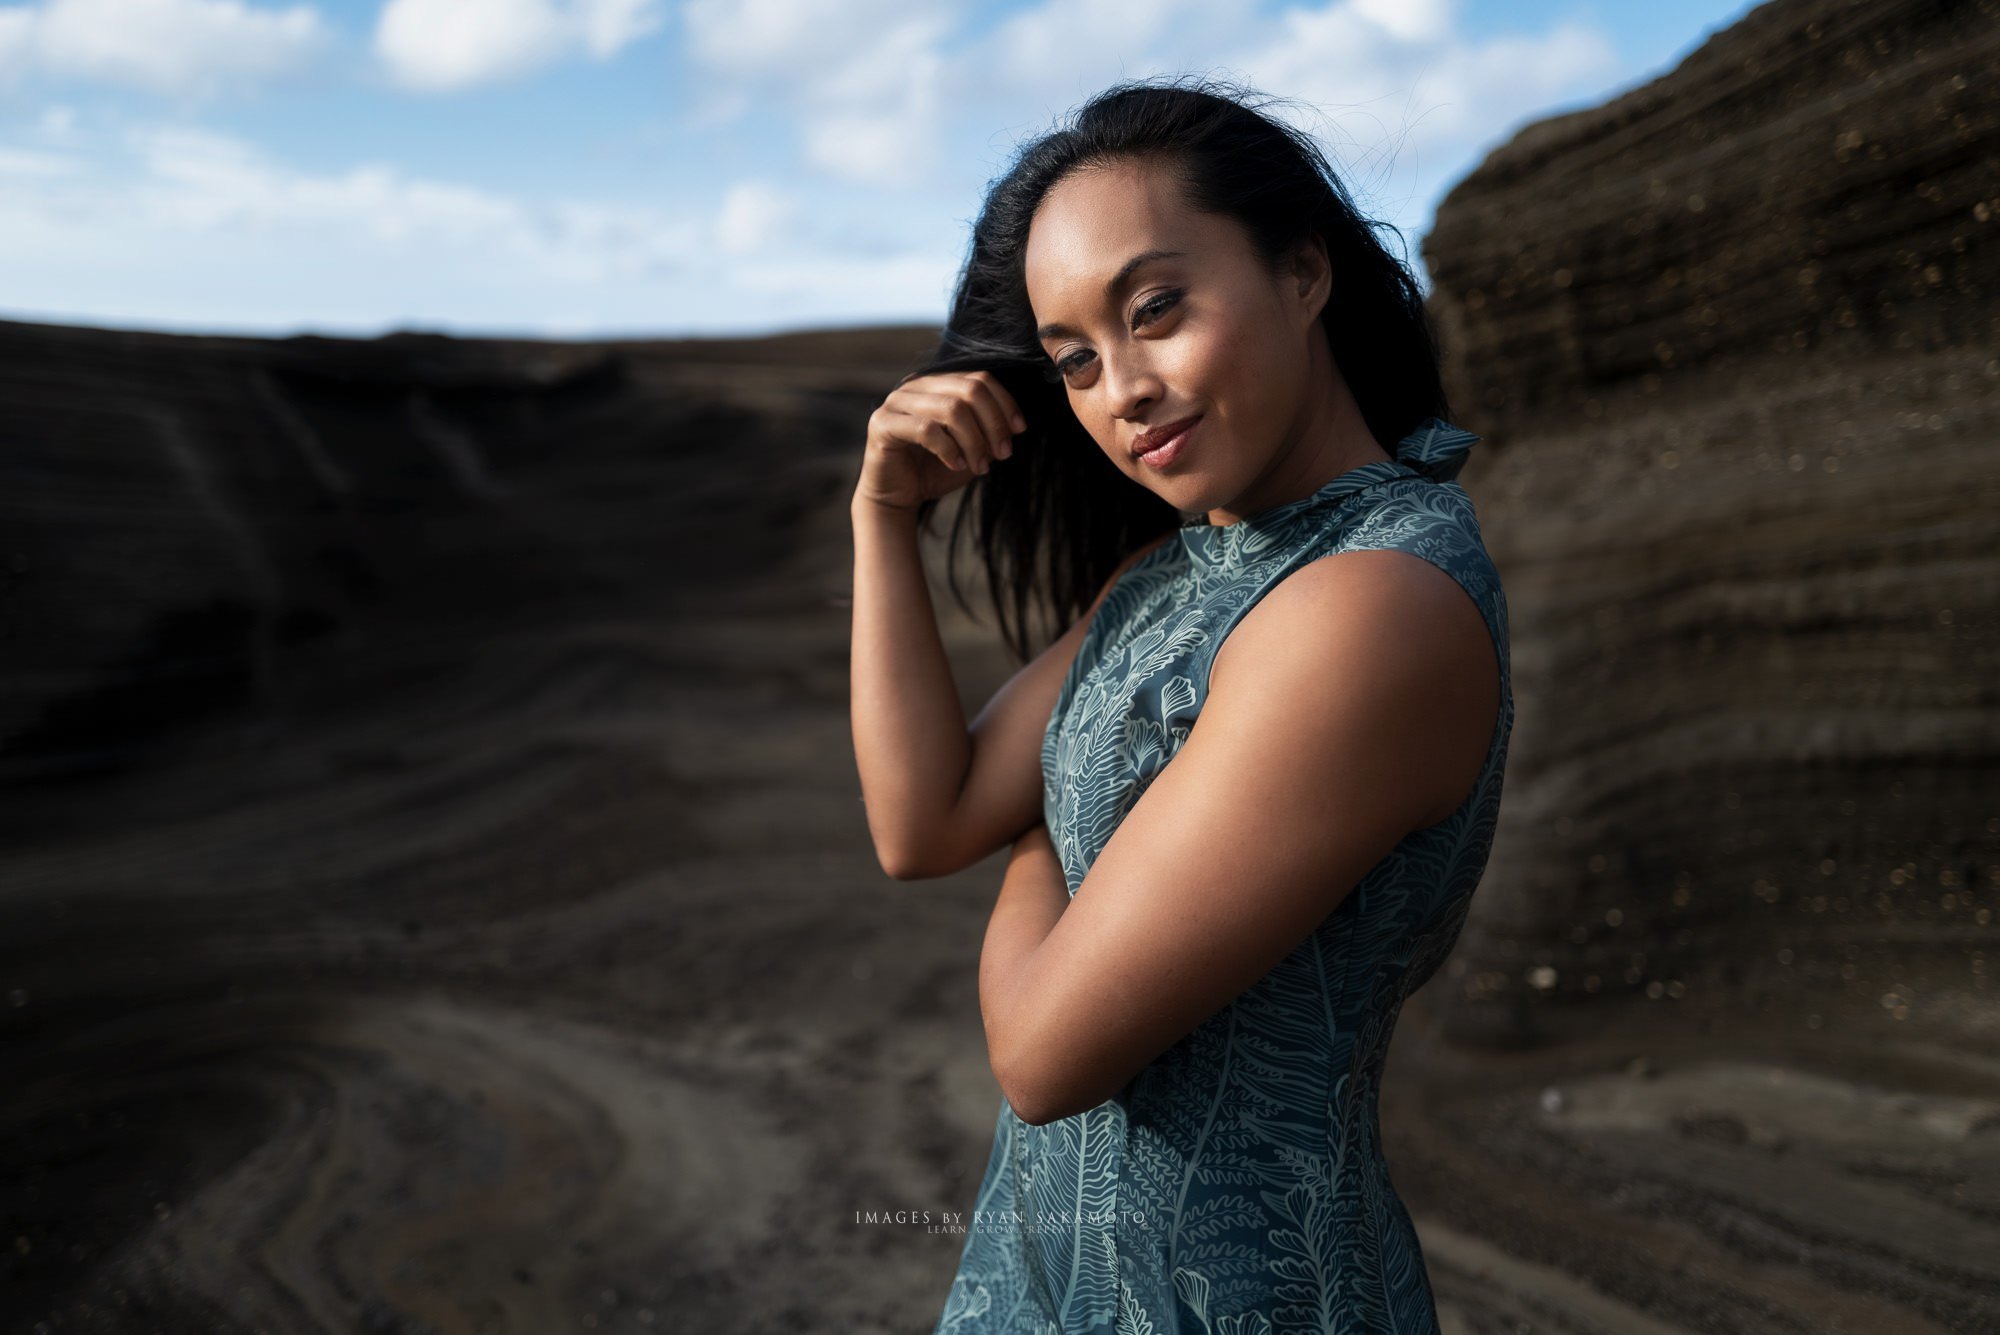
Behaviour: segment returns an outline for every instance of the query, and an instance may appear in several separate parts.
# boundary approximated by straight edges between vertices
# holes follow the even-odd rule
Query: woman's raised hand
[[[854,499],[913,510],[922,503],[949,494],[1012,453],[1013,437],[1027,427],[1025,419],[1011,395],[989,371],[932,373],[909,378],[892,391],[869,417],[864,459]]]

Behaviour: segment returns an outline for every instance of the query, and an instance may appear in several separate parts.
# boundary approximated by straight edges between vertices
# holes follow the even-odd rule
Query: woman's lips
[[[1154,468],[1164,468],[1170,466],[1186,449],[1190,438],[1202,419],[1194,418],[1177,434],[1159,446],[1136,455],[1138,461]]]

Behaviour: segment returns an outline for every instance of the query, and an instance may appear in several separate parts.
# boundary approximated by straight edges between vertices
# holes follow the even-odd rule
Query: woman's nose
[[[1146,409],[1161,397],[1161,387],[1157,377],[1143,359],[1127,357],[1113,361],[1107,358],[1105,368],[1112,414],[1122,418],[1135,419],[1143,416]]]

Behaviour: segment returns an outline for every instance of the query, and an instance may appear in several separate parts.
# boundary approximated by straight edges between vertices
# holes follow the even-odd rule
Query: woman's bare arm
[[[1069,904],[1066,875],[1047,826],[1037,822],[1013,841],[1002,883],[984,938],[979,969],[979,991],[990,1059],[1001,1050],[997,1044],[1001,1019],[1013,1011],[1013,990],[1024,963],[1051,933]],[[1006,1078],[996,1063],[993,1068],[996,1079]]]
[[[906,881],[946,875],[979,862],[1042,819],[1040,748],[1051,710],[1092,616],[1119,575],[1166,536],[1126,558],[1076,623],[1000,687],[968,728],[946,655],[923,571],[914,511],[855,497],[852,507],[855,553],[851,666],[851,717],[856,757],[870,831],[881,865],[890,876]]]

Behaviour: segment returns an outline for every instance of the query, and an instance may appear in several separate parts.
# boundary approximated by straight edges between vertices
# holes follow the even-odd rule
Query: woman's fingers
[[[1025,427],[1025,419],[1011,396],[990,372],[976,371],[920,377],[904,383],[895,393],[900,410],[913,420],[911,437],[953,469],[986,473],[993,460],[1011,456],[1014,436]]]
[[[972,456],[968,448],[946,421],[934,416],[928,416],[923,419],[921,443],[954,470],[969,471],[973,467]]]
[[[994,442],[994,455],[1000,458],[1011,457],[1014,437],[1026,428],[1026,420],[1012,397],[996,377],[986,372],[974,372],[970,378],[974,384],[984,419]]]
[[[960,393],[977,421],[984,449],[978,471],[985,472],[992,459],[1005,457],[1011,448],[1011,430],[1004,414],[982,374],[975,373],[962,379]]]
[[[925,445],[954,468],[984,472],[992,451],[987,427],[965,387],[946,384],[938,389],[917,392],[920,399],[916,411],[933,429],[925,434]]]
[[[989,372],[972,372],[972,378],[985,388],[1000,411],[1010,436],[1026,430],[1027,424],[1026,418],[1014,398],[997,377]]]
[[[878,408],[873,420],[882,440],[894,453],[896,445],[903,447],[902,454],[933,454],[949,468],[959,468],[957,449],[949,436],[928,412],[912,410],[903,403],[886,401]]]

